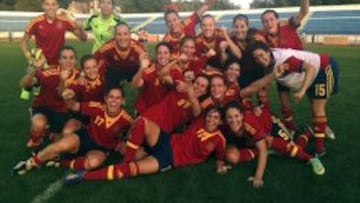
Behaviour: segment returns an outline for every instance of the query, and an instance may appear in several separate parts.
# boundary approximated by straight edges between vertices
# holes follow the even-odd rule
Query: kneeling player
[[[225,174],[227,169],[224,164],[225,140],[221,132],[218,128],[222,122],[221,117],[221,111],[217,108],[211,108],[205,115],[205,117],[200,117],[191,124],[183,133],[170,135],[162,131],[158,131],[157,136],[148,137],[146,146],[149,156],[140,161],[132,162],[124,162],[120,164],[112,165],[98,170],[85,172],[80,172],[76,174],[71,174],[66,177],[65,183],[72,184],[80,182],[84,180],[111,180],[140,175],[161,172],[174,168],[201,163],[211,154],[215,151],[217,160],[216,162],[217,172],[221,174]]]
[[[19,162],[14,168],[14,172],[20,175],[33,168],[41,165],[45,162],[53,159],[60,155],[66,153],[67,158],[71,155],[77,159],[61,162],[62,166],[78,169],[83,169],[87,170],[99,167],[105,159],[108,151],[114,149],[120,141],[118,136],[122,130],[129,128],[132,123],[132,119],[125,110],[121,108],[121,106],[123,99],[123,90],[119,87],[114,87],[109,90],[105,97],[105,105],[96,102],[80,103],[73,100],[72,99],[75,95],[73,91],[68,89],[64,91],[63,96],[65,99],[69,99],[68,104],[72,110],[80,112],[90,117],[90,123],[83,128],[65,136],[64,136],[58,141],[48,146],[43,150],[33,156],[26,161]]]

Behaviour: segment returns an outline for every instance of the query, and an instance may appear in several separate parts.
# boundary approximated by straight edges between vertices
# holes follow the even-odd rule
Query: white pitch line
[[[34,199],[30,202],[33,203],[45,203],[49,201],[56,193],[62,189],[63,185],[63,179],[61,178],[49,185],[46,189],[46,190],[41,193],[40,193],[34,197]]]

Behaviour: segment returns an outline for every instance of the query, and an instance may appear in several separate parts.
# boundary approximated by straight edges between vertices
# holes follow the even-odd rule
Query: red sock
[[[135,121],[135,122],[130,130],[129,134],[130,134],[126,144],[126,147],[124,159],[125,162],[129,162],[133,160],[136,152],[141,144],[144,142],[145,136],[145,122],[144,118],[140,117]]]
[[[43,161],[41,161],[38,157],[36,153],[35,156],[34,154],[32,158],[33,160],[36,165],[37,166],[38,166],[42,165]]]
[[[296,158],[300,159],[298,160],[309,161],[312,157],[312,156],[306,152],[301,148],[295,145],[292,146],[299,148],[298,149],[298,150],[296,154]]]
[[[62,167],[71,168],[69,169],[83,170],[85,169],[85,165],[86,157],[84,156],[82,156],[75,159],[69,160],[61,160],[60,164]]]
[[[311,131],[310,133],[309,129],[307,129],[299,136],[298,136],[295,142],[296,145],[302,148],[304,148],[307,144],[311,135]]]
[[[288,145],[290,144],[286,142],[282,139],[277,137],[273,137],[272,144],[271,142],[271,147],[269,148],[273,149],[283,155],[288,156],[289,156]]]
[[[280,111],[282,111],[283,122],[287,129],[294,131],[296,130],[296,126],[293,121],[292,113],[290,108],[284,108]]]
[[[139,170],[139,166],[136,162],[132,162],[128,163],[124,162],[123,163],[114,165],[111,165],[105,168],[102,168],[97,170],[86,172],[84,175],[84,179],[87,180],[109,180],[120,179],[124,177],[134,176],[138,175]]]
[[[283,155],[291,157],[295,157],[301,160],[307,161],[311,159],[313,157],[307,153],[301,148],[293,144],[285,142],[285,141],[280,138],[277,138],[275,137],[272,142],[272,144],[271,148],[275,150]]]
[[[240,149],[239,152],[239,158],[238,163],[241,163],[249,161],[253,159],[258,155],[258,151],[253,149]]]
[[[326,116],[314,116],[313,119],[313,125],[315,141],[315,145],[317,153],[321,154],[320,153],[324,152],[324,144],[325,132],[327,124],[327,120]]]

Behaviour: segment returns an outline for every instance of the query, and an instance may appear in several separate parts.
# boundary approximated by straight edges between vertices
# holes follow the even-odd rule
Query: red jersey
[[[200,104],[202,109],[207,109],[212,107],[216,105],[218,105],[222,107],[226,105],[228,103],[234,101],[239,101],[240,97],[239,96],[239,91],[235,91],[231,89],[228,89],[225,93],[225,94],[222,100],[221,101],[217,101],[212,98],[213,97],[208,97],[208,98],[201,102],[201,104]]]
[[[208,63],[209,64],[217,68],[219,68],[221,67],[220,60],[220,42],[225,41],[224,35],[220,29],[216,29],[215,32],[214,36],[212,39],[208,39],[201,33],[196,37],[195,42],[196,40],[196,45],[197,53],[202,55],[207,53],[208,51],[212,49],[215,51],[216,51],[216,55],[207,59]]]
[[[125,110],[121,110],[121,112],[115,117],[111,117],[106,114],[105,106],[98,102],[88,102],[86,103],[81,103],[80,113],[86,115],[90,117],[90,122],[85,126],[91,139],[95,142],[101,146],[105,147],[108,149],[113,149],[117,145],[120,140],[121,132],[124,130],[129,129],[134,120],[131,117]]]
[[[269,33],[268,32],[265,36],[267,44],[272,48],[289,48],[301,50],[304,50],[302,42],[297,32],[298,25],[295,25],[294,21],[294,17],[291,17],[288,21],[287,23],[281,24],[278,25],[278,33],[275,37]]]
[[[173,53],[179,53],[180,51],[180,41],[186,36],[196,37],[195,36],[196,32],[195,31],[196,24],[199,22],[199,18],[196,12],[190,16],[183,20],[181,24],[181,28],[182,32],[177,36],[175,36],[168,32],[165,35],[163,39],[163,41],[170,43],[173,49]]]
[[[192,108],[189,100],[188,99],[187,94],[180,93],[174,90],[172,90],[163,98],[161,102],[151,107],[143,113],[143,117],[148,119],[159,125],[162,130],[168,133],[172,132],[175,127],[188,121],[193,117],[192,112]]]
[[[60,80],[60,66],[54,66],[42,71],[38,71],[35,76],[37,79],[40,86],[40,90],[39,95],[34,98],[33,102],[33,106],[37,107],[37,106],[46,108],[55,112],[67,112],[68,110],[62,98],[59,94],[57,90]],[[72,74],[70,76],[65,82],[66,86],[72,83],[80,74],[78,70],[74,69]]]
[[[101,102],[104,100],[105,92],[105,80],[104,76],[99,75],[99,77],[94,80],[87,80],[86,84],[81,84],[77,81],[75,81],[68,87],[71,89],[76,93],[77,101],[83,102],[96,101]]]
[[[30,36],[34,36],[35,38],[36,47],[40,48],[43,52],[46,58],[49,65],[58,65],[58,56],[60,48],[64,46],[65,40],[65,31],[75,31],[75,26],[74,22],[70,21],[66,18],[58,16],[51,22],[49,22],[44,14],[39,16],[38,16],[31,20],[27,25],[24,32]]]
[[[144,82],[143,87],[138,96],[136,102],[135,106],[137,111],[141,114],[147,109],[152,106],[160,102],[164,97],[168,91],[169,90],[167,86],[163,84],[162,84],[158,77],[158,72],[159,68],[157,63],[152,63],[149,67],[144,70],[142,74],[142,78]]]
[[[140,65],[139,56],[146,52],[142,45],[136,41],[131,39],[130,44],[128,48],[124,49],[118,47],[114,38],[107,42],[97,50],[94,54],[98,60],[101,67],[111,68],[122,72],[131,73],[136,73]]]
[[[172,135],[170,143],[171,145],[173,157],[173,166],[176,167],[184,166],[192,164],[196,164],[202,162],[214,151],[216,151],[216,156],[217,160],[224,160],[226,142],[224,137],[220,130],[213,132],[208,132],[205,128],[205,122],[202,116],[189,126],[189,128],[182,133]]]

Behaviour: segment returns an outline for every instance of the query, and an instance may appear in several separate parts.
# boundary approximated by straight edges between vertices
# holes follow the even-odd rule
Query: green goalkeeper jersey
[[[94,36],[94,43],[92,51],[93,53],[107,41],[112,38],[113,38],[114,34],[114,28],[117,23],[125,21],[122,18],[113,14],[108,18],[104,19],[100,13],[98,14],[92,15],[90,18],[83,23],[84,29],[87,31],[92,31]]]

